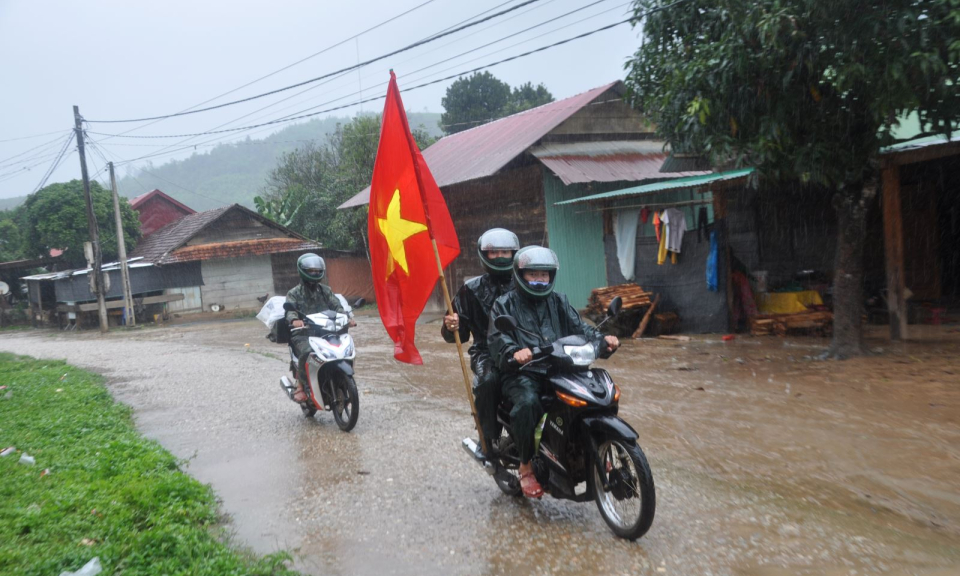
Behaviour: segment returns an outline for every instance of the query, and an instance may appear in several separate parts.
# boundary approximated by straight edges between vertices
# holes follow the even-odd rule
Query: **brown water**
[[[460,451],[459,440],[473,431],[454,347],[439,340],[436,324],[421,325],[418,340],[425,366],[398,365],[378,318],[364,317],[353,333],[359,345],[357,368],[362,407],[358,427],[350,434],[339,432],[328,413],[307,421],[276,384],[285,369],[285,348],[267,342],[257,321],[204,323],[142,330],[132,333],[63,335],[44,332],[0,336],[0,350],[64,359],[105,373],[117,398],[136,407],[138,427],[188,462],[185,469],[217,490],[238,542],[262,553],[282,548],[295,550],[298,568],[312,574],[735,574],[773,576],[789,574],[960,574],[960,335],[942,327],[916,332],[920,342],[894,346],[878,337],[868,342],[885,350],[876,356],[841,363],[812,361],[826,343],[815,339],[739,338],[730,344],[708,336],[684,343],[655,340],[630,341],[605,365],[623,390],[621,414],[639,433],[657,485],[657,514],[652,530],[636,544],[619,540],[608,531],[594,504],[508,498]]]

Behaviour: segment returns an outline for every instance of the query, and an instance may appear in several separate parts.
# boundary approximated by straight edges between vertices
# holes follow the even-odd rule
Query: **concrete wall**
[[[237,258],[206,260],[201,263],[201,271],[204,285],[200,288],[204,311],[209,311],[211,305],[218,304],[228,311],[237,309],[258,310],[263,305],[256,299],[267,294],[273,295],[274,289],[270,255]]]

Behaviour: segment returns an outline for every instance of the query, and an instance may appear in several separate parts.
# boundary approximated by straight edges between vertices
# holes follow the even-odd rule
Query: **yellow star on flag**
[[[387,265],[386,277],[390,276],[394,269],[394,262],[400,265],[401,269],[409,276],[409,273],[404,244],[405,240],[428,229],[424,224],[403,219],[401,213],[400,190],[396,189],[391,199],[386,212],[386,218],[378,218],[378,224],[380,231],[386,239],[390,253]]]

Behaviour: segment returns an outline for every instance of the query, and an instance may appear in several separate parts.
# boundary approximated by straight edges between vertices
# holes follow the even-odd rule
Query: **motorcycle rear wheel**
[[[644,535],[652,525],[655,513],[655,489],[651,471],[644,454],[636,443],[614,439],[602,442],[598,448],[599,458],[607,470],[600,471],[595,461],[590,467],[591,471],[588,475],[589,488],[592,492],[599,511],[607,524],[617,536],[632,541]],[[605,490],[603,486],[604,474],[609,480],[610,490]]]
[[[351,431],[356,425],[359,414],[359,399],[356,384],[352,377],[342,373],[338,373],[333,376],[332,388],[333,394],[331,409],[335,421],[339,428],[345,432]]]

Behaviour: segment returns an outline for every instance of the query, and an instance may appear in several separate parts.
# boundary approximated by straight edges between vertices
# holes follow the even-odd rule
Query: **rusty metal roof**
[[[667,155],[662,141],[609,141],[595,142],[549,143],[531,149],[530,153],[536,157],[568,186],[573,183],[630,181],[637,182],[664,178],[664,174],[660,173],[660,168]],[[677,176],[694,176],[708,174],[710,172],[684,172]]]
[[[614,82],[580,94],[506,117],[480,126],[444,137],[422,152],[437,183],[441,187],[492,175],[502,168],[571,116],[620,82]],[[369,186],[339,206],[340,209],[369,204],[370,187]]]
[[[168,202],[188,214],[196,213],[196,211],[159,190],[160,189],[155,189],[150,192],[141,195],[129,200],[131,207],[139,211],[143,204],[153,198],[161,199]]]
[[[269,238],[267,239],[256,239],[186,246],[178,249],[167,255],[163,260],[164,264],[223,258],[233,258],[247,256],[256,256],[276,253],[300,251],[319,249],[319,243],[295,238]]]

